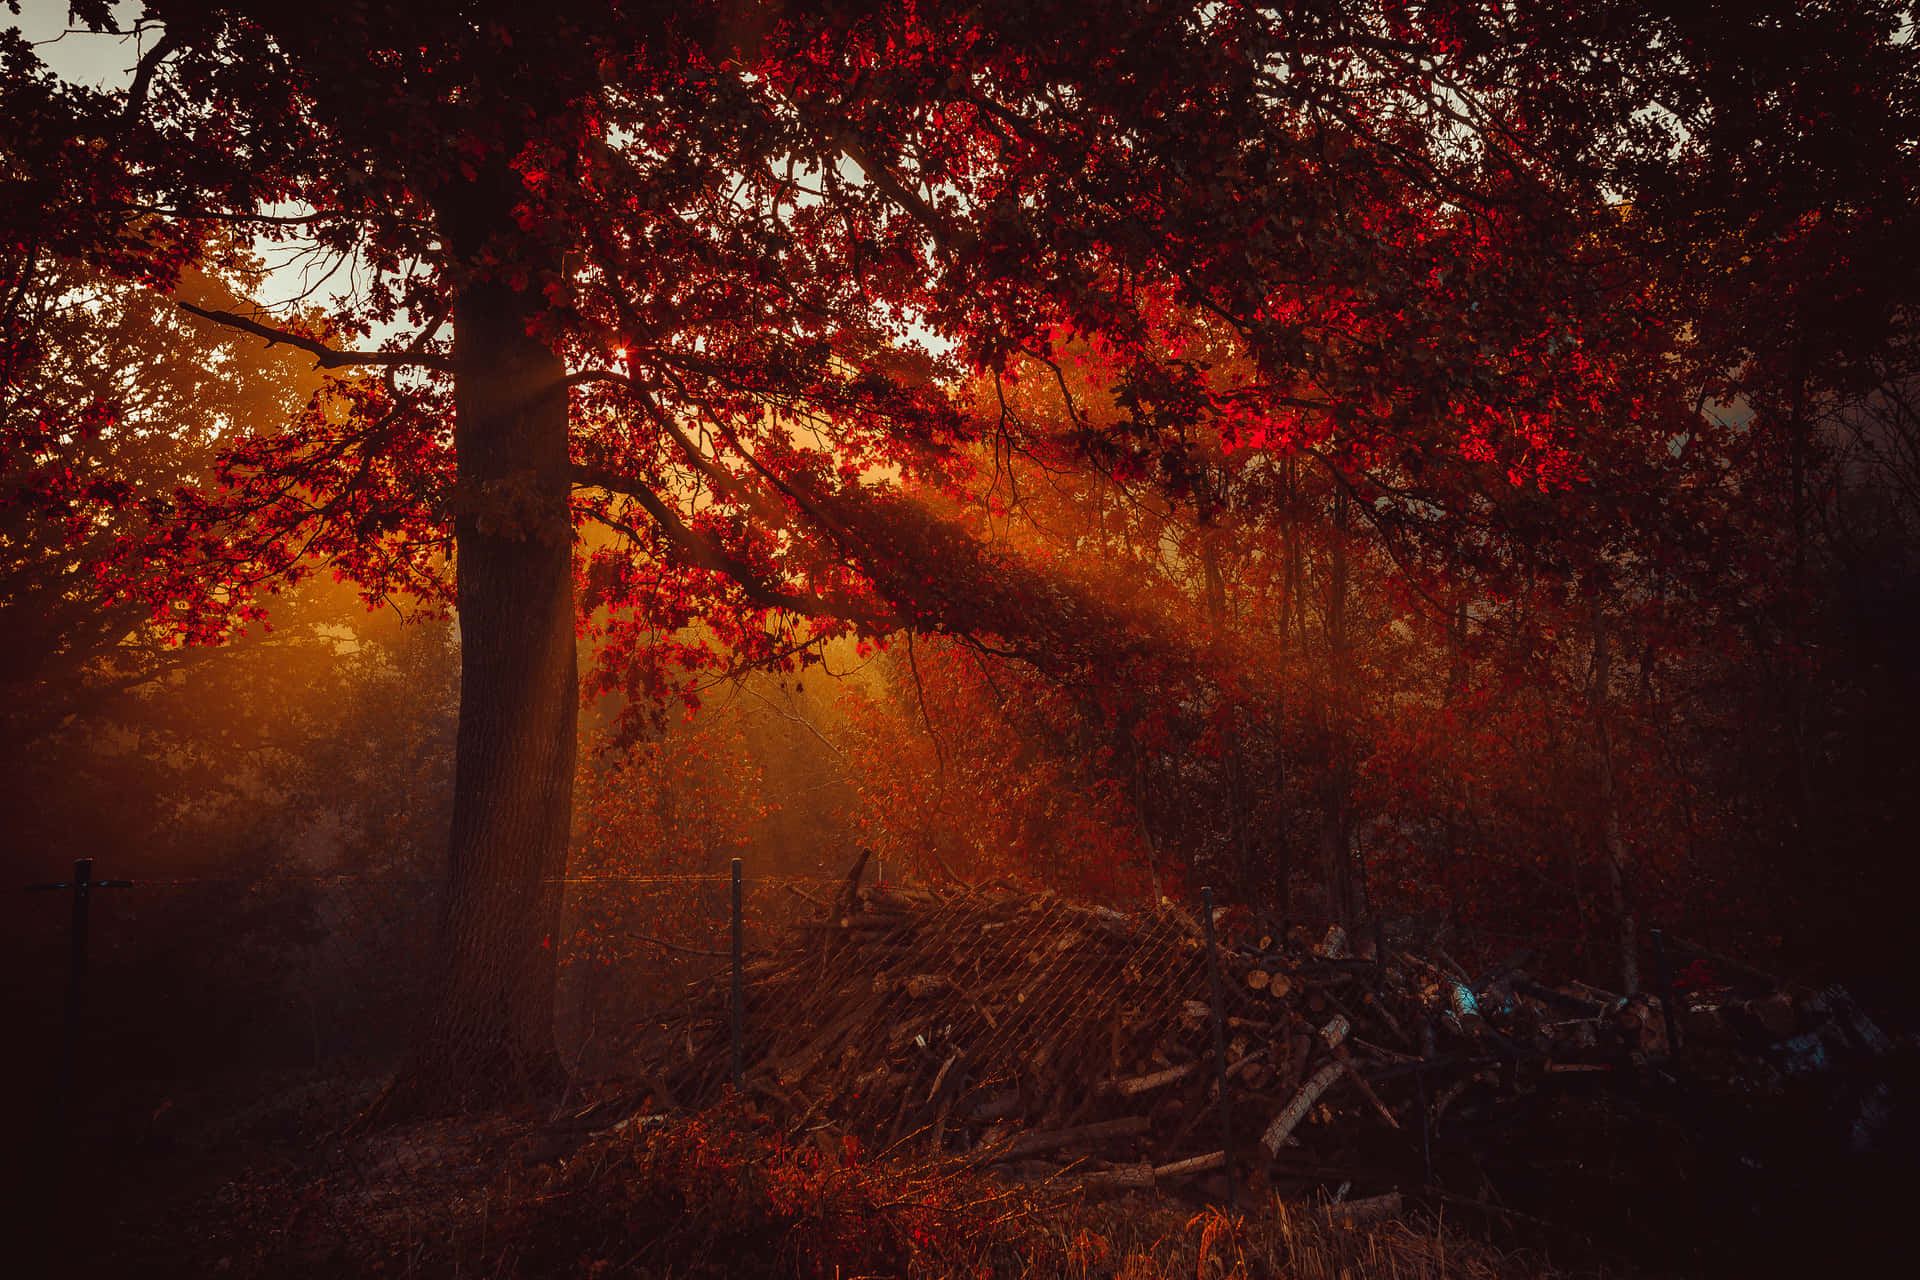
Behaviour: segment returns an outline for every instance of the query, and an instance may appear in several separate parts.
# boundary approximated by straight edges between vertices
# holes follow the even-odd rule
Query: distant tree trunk
[[[1798,651],[1806,642],[1810,502],[1809,495],[1813,442],[1806,402],[1807,386],[1803,339],[1795,344],[1791,368],[1792,387],[1788,406],[1790,513],[1793,546],[1788,591],[1782,630],[1787,643]],[[1809,740],[1808,682],[1803,664],[1790,658],[1784,664],[1784,696],[1791,774],[1788,786],[1793,847],[1801,866],[1814,866],[1816,823]]]
[[[1284,731],[1276,713],[1275,746],[1275,762],[1273,771],[1274,819],[1270,856],[1267,860],[1268,888],[1271,905],[1283,919],[1292,913],[1291,877],[1293,862],[1292,833],[1289,822],[1289,801]]]
[[[550,1096],[563,1084],[554,1028],[559,912],[569,838],[578,695],[572,590],[568,405],[563,361],[527,327],[543,307],[536,286],[518,290],[484,279],[465,288],[454,307],[456,490],[454,520],[462,665],[447,903],[432,1003],[415,1047],[381,1110],[387,1119]],[[511,207],[506,177],[498,176],[471,201],[441,209],[453,246],[470,262]]]
[[[1326,871],[1330,901],[1336,922],[1350,929],[1358,917],[1358,893],[1354,875],[1349,817],[1345,810],[1345,786],[1337,780],[1323,794],[1321,837],[1321,852]]]
[[[1158,844],[1154,833],[1149,806],[1152,800],[1149,766],[1142,756],[1137,741],[1129,736],[1132,755],[1136,819],[1147,865],[1152,903],[1157,905],[1163,896],[1163,887],[1158,868]]]
[[[1243,902],[1248,899],[1252,881],[1252,862],[1248,791],[1242,742],[1241,712],[1237,702],[1229,709],[1230,725],[1223,747],[1224,787],[1229,828],[1228,837],[1229,868],[1227,878],[1233,894]],[[1229,660],[1230,638],[1226,582],[1219,557],[1220,529],[1204,516],[1201,534],[1201,556],[1205,582],[1210,644],[1214,661],[1224,666]]]
[[[1609,889],[1618,930],[1622,984],[1627,994],[1636,994],[1640,989],[1637,952],[1637,923],[1626,885],[1626,850],[1620,827],[1614,763],[1608,710],[1611,678],[1610,647],[1604,608],[1597,596],[1593,608],[1593,660],[1590,705],[1595,741],[1597,778],[1601,812],[1601,837],[1607,865]]]
[[[1303,556],[1299,530],[1297,461],[1290,456],[1283,462],[1284,506],[1282,573],[1282,597],[1276,626],[1283,676],[1279,686],[1285,689],[1286,651],[1293,647],[1297,662],[1305,662],[1309,643],[1305,617]],[[1288,767],[1288,740],[1283,705],[1274,706],[1275,869],[1275,908],[1284,919],[1293,911],[1291,878],[1294,858],[1294,834],[1290,821],[1290,779]]]
[[[1321,849],[1335,921],[1350,929],[1359,916],[1359,895],[1351,847],[1352,838],[1350,745],[1344,720],[1348,692],[1351,645],[1347,617],[1349,564],[1345,535],[1348,524],[1348,500],[1344,490],[1335,493],[1333,529],[1329,544],[1328,577],[1325,623],[1329,668],[1329,695],[1324,715],[1327,728],[1327,780],[1322,790]]]

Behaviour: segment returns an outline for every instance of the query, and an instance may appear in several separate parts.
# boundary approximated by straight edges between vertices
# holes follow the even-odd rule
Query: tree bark
[[[1350,929],[1359,916],[1359,894],[1352,857],[1351,768],[1347,705],[1351,643],[1347,617],[1349,582],[1348,550],[1344,539],[1349,522],[1346,493],[1336,490],[1328,559],[1328,577],[1324,624],[1328,655],[1329,695],[1323,712],[1327,746],[1327,775],[1322,791],[1321,851],[1334,921]]]
[[[1611,678],[1610,648],[1604,608],[1597,597],[1593,609],[1593,681],[1590,702],[1594,730],[1603,845],[1608,871],[1609,889],[1617,925],[1623,990],[1630,996],[1640,991],[1637,951],[1637,923],[1626,884],[1626,849],[1620,827],[1610,723],[1608,713]]]
[[[381,1109],[387,1119],[542,1098],[556,1093],[564,1082],[554,1030],[557,934],[569,835],[578,697],[571,544],[568,400],[562,359],[527,328],[543,308],[537,290],[481,279],[464,287],[454,306],[456,488],[454,518],[462,665],[447,899],[434,992],[422,1033]],[[472,202],[441,211],[452,242],[469,262],[510,207],[505,184],[483,184]]]
[[[1228,822],[1228,881],[1233,893],[1245,902],[1254,881],[1249,812],[1251,805],[1241,744],[1243,737],[1238,706],[1229,709],[1231,724],[1223,745],[1224,791]],[[1204,520],[1201,532],[1201,556],[1205,580],[1211,654],[1224,667],[1230,662],[1228,647],[1231,642],[1226,582],[1220,563],[1219,544],[1223,534],[1214,522]]]

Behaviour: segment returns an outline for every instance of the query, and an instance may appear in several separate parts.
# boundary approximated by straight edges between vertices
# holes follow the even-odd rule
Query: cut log
[[[792,893],[822,910],[831,910],[830,904],[808,893],[797,885],[789,883],[786,887]]]
[[[1158,1180],[1167,1180],[1195,1175],[1224,1167],[1226,1162],[1225,1150],[1217,1150],[1206,1154],[1158,1166],[1152,1168],[1153,1177]]]
[[[838,921],[842,929],[853,931],[891,931],[913,924],[912,917],[903,914],[867,912],[847,914]]]
[[[1397,1217],[1402,1212],[1403,1202],[1401,1193],[1396,1191],[1376,1196],[1334,1204],[1327,1207],[1327,1212],[1331,1221],[1351,1225],[1357,1225]]]
[[[1163,899],[1161,906],[1162,913],[1177,924],[1191,942],[1205,943],[1205,935],[1200,925],[1192,915],[1170,902]]]
[[[1284,1088],[1292,1089],[1304,1080],[1306,1066],[1311,1050],[1313,1036],[1297,1023],[1298,1028],[1287,1038],[1287,1055],[1284,1072],[1279,1075]]]
[[[1349,1071],[1355,1084],[1378,1113],[1392,1129],[1397,1130],[1401,1127],[1392,1112],[1383,1102],[1367,1080],[1354,1068],[1346,1044],[1335,1044],[1332,1048],[1337,1060]]]
[[[1363,995],[1361,1002],[1389,1031],[1404,1046],[1411,1046],[1413,1042],[1403,1029],[1398,1021],[1375,992],[1369,991]]]
[[[971,1116],[977,1120],[997,1120],[1009,1116],[1018,1109],[1020,1102],[1020,1093],[1016,1090],[1008,1090],[995,1095],[972,1109]]]
[[[1579,980],[1568,980],[1564,985],[1576,989],[1606,1007],[1616,1007],[1625,997]]]
[[[1797,1027],[1797,1018],[1791,997],[1786,992],[1775,992],[1761,1000],[1751,1002],[1746,1006],[1767,1033],[1779,1039],[1785,1039],[1793,1035]]]
[[[1133,1097],[1184,1079],[1194,1074],[1199,1068],[1199,1063],[1191,1062],[1173,1066],[1161,1071],[1120,1080],[1113,1082],[1113,1091],[1125,1097]]]
[[[937,1073],[928,1094],[926,1101],[930,1105],[939,1094],[940,1089],[954,1063],[959,1059],[960,1055],[956,1053],[948,1056]]]
[[[1122,1165],[1107,1169],[1094,1171],[1084,1176],[1080,1184],[1086,1191],[1125,1191],[1154,1189],[1156,1170],[1148,1161],[1137,1164]]]
[[[1353,1046],[1369,1054],[1393,1063],[1416,1063],[1422,1061],[1417,1055],[1403,1052],[1365,1040],[1356,1036],[1348,1042]]]
[[[1281,1113],[1275,1117],[1260,1140],[1271,1156],[1277,1154],[1279,1149],[1324,1093],[1347,1070],[1341,1062],[1335,1061],[1326,1064],[1304,1085]]]
[[[926,1013],[907,1019],[886,1030],[886,1044],[889,1052],[896,1052],[904,1048],[907,1043],[933,1023],[937,1013]]]
[[[1564,1013],[1589,1016],[1599,1015],[1605,1006],[1597,1001],[1550,987],[1530,980],[1521,979],[1514,982],[1514,990]]]
[[[1497,1081],[1497,1077],[1488,1072],[1477,1072],[1456,1082],[1443,1092],[1436,1101],[1431,1112],[1431,1123],[1436,1129],[1449,1107],[1463,1094],[1475,1084],[1492,1084]]]
[[[842,1038],[872,1014],[878,1006],[878,1000],[870,996],[846,1013],[799,1053],[776,1065],[776,1071],[781,1083],[790,1088],[799,1083]]]
[[[1231,1080],[1236,1076],[1258,1067],[1267,1054],[1267,1050],[1255,1050],[1250,1054],[1238,1057],[1227,1066],[1227,1079]]]
[[[1467,985],[1470,990],[1473,985],[1473,980],[1467,970],[1447,953],[1444,949],[1436,947],[1435,954],[1438,959],[1457,980]]]
[[[831,920],[796,922],[793,927],[801,931],[826,934],[830,937],[854,938],[863,942],[890,934],[914,923],[912,917],[904,915],[858,913]]]
[[[898,912],[916,911],[936,904],[935,896],[925,891],[896,888],[881,889],[870,887],[862,893],[862,900],[875,910]]]
[[[1151,1124],[1146,1116],[1128,1116],[1067,1129],[1026,1133],[1013,1138],[1001,1151],[990,1155],[994,1161],[1014,1160],[1079,1144],[1130,1139],[1146,1134]]]

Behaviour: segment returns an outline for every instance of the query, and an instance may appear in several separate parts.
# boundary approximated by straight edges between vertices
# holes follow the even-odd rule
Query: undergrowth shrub
[[[930,1163],[898,1160],[867,1152],[849,1137],[790,1142],[753,1111],[735,1104],[664,1131],[631,1126],[582,1150],[541,1194],[521,1205],[522,1273],[630,1274],[668,1262],[674,1275],[778,1276],[828,1280],[857,1276],[988,1276],[1020,1250],[1032,1204],[1026,1192]]]
[[[543,1185],[529,1185],[515,1204],[507,1255],[485,1259],[480,1271],[499,1276],[687,1277],[708,1276],[825,1280],[1019,1277],[1023,1280],[1328,1280],[1377,1275],[1412,1280],[1508,1280],[1551,1272],[1454,1233],[1397,1221],[1359,1229],[1307,1206],[1266,1201],[1240,1216],[1153,1196],[1088,1201],[1077,1192],[1005,1184],[959,1162],[866,1151],[851,1139],[820,1134],[795,1142],[738,1100],[664,1128],[630,1126],[584,1147]]]

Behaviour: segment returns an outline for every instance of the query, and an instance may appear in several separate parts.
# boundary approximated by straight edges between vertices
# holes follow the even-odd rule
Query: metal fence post
[[[1421,1131],[1421,1147],[1425,1176],[1425,1185],[1430,1187],[1434,1185],[1431,1149],[1431,1124],[1425,1076],[1426,1070],[1425,1062],[1415,1065],[1414,1071],[1416,1086],[1417,1110]]]
[[[70,978],[58,1088],[58,1113],[64,1122],[68,1117],[73,1091],[79,1029],[84,1018],[90,897],[93,859],[77,859],[74,866],[70,942]]]
[[[65,1014],[61,1055],[56,1082],[56,1105],[54,1115],[55,1130],[63,1136],[70,1118],[79,1031],[85,1016],[89,913],[91,890],[98,888],[132,888],[131,880],[92,880],[93,858],[82,858],[75,861],[73,879],[69,882],[39,883],[26,886],[31,893],[71,889],[73,893],[70,941],[70,979]]]
[[[44,1132],[46,1144],[46,1167],[40,1183],[40,1228],[25,1248],[28,1275],[55,1275],[56,1235],[66,1213],[74,1212],[62,1204],[67,1173],[68,1145],[72,1126],[79,1037],[85,1011],[90,897],[94,888],[132,888],[132,880],[92,880],[93,858],[76,859],[71,882],[38,883],[25,886],[29,892],[73,891],[70,940],[70,972],[60,1057],[55,1087],[55,1105]]]
[[[1229,1091],[1224,996],[1219,967],[1214,922],[1213,898],[1210,887],[1202,887],[1203,919],[1207,949],[1216,1057],[1223,1157],[1229,1210],[1237,1209],[1237,1192],[1233,1170],[1231,1113]]]
[[[736,1089],[741,1085],[743,1069],[743,920],[742,859],[734,858],[731,863],[731,1078]]]

